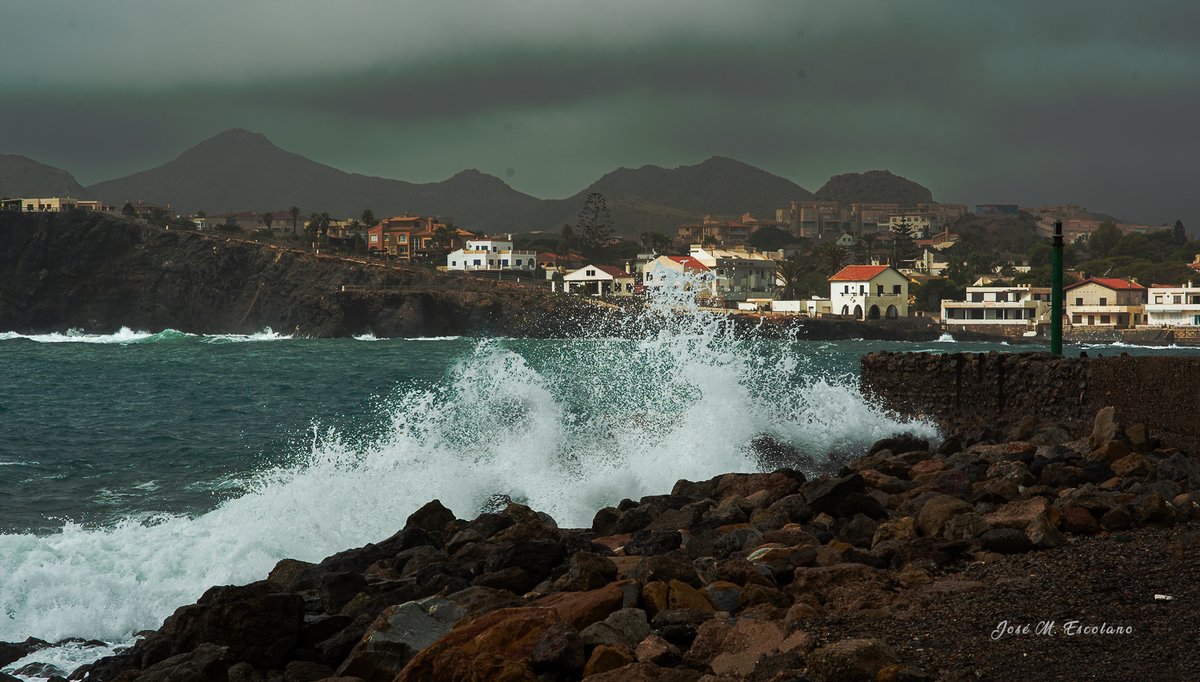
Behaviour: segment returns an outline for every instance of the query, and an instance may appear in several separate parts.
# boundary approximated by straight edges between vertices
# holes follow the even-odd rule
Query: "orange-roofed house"
[[[1144,323],[1146,296],[1146,288],[1134,281],[1117,278],[1089,278],[1064,288],[1066,314],[1072,326],[1090,327],[1129,328]]]
[[[833,314],[848,315],[860,320],[904,317],[908,316],[909,280],[905,275],[890,265],[848,265],[829,279],[831,310]]]

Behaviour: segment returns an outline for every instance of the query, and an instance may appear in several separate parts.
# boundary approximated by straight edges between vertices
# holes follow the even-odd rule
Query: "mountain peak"
[[[252,145],[259,146],[276,146],[263,134],[239,128],[234,128],[223,131],[196,144],[192,149],[207,147],[248,146]]]

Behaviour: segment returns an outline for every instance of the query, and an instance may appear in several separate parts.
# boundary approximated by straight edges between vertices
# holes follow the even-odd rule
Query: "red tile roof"
[[[667,258],[684,266],[685,269],[700,271],[707,271],[709,268],[705,265],[694,258],[687,256],[667,256]]]
[[[1145,290],[1144,286],[1128,280],[1117,278],[1089,278],[1065,287],[1064,291],[1069,290],[1090,283],[1095,283],[1109,289],[1118,291],[1123,290]]]
[[[845,267],[833,276],[829,278],[829,281],[869,281],[891,267],[888,265],[850,265]]]
[[[616,279],[624,279],[631,278],[634,276],[615,266],[605,265],[595,265],[594,267],[608,274]]]

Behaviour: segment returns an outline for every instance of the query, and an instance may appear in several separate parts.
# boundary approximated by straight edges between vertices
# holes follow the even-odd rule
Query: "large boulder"
[[[446,682],[488,680],[492,682],[523,682],[537,679],[532,666],[533,653],[547,631],[560,621],[553,609],[525,607],[496,611],[459,624],[444,636],[417,654],[395,678],[393,682],[422,682],[432,680]]]
[[[282,667],[296,646],[303,626],[304,614],[304,598],[298,594],[275,592],[267,582],[262,581],[239,587],[212,587],[193,605],[181,607],[165,623],[159,634],[169,643],[169,656],[192,651],[202,643],[226,646],[232,661],[245,661],[264,669]]]
[[[884,643],[875,639],[848,639],[839,641],[817,649],[808,656],[808,674],[816,682],[859,682],[863,680],[875,680],[880,670],[897,662],[896,654]]]
[[[357,677],[368,682],[390,682],[416,654],[445,635],[465,613],[464,608],[446,599],[432,597],[418,601],[413,601],[386,608],[371,626],[337,671],[338,676]]]

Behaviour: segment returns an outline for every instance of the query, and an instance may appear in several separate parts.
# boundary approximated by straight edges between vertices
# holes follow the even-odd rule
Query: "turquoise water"
[[[388,536],[422,503],[438,497],[460,516],[471,517],[500,494],[525,502],[571,526],[589,525],[595,510],[624,498],[667,492],[675,480],[757,468],[748,442],[766,432],[814,455],[859,448],[889,434],[909,430],[936,438],[933,427],[884,414],[864,401],[855,386],[859,356],[877,349],[948,351],[1038,349],[961,343],[795,342],[734,340],[709,317],[637,340],[294,339],[266,333],[245,337],[129,332],[104,337],[0,334],[0,640],[80,637],[122,642],[194,599],[208,586],[257,580],[284,556],[310,560]],[[59,648],[41,655],[64,665],[94,658],[99,653]],[[1178,349],[1094,348],[1089,352],[1192,353]]]

